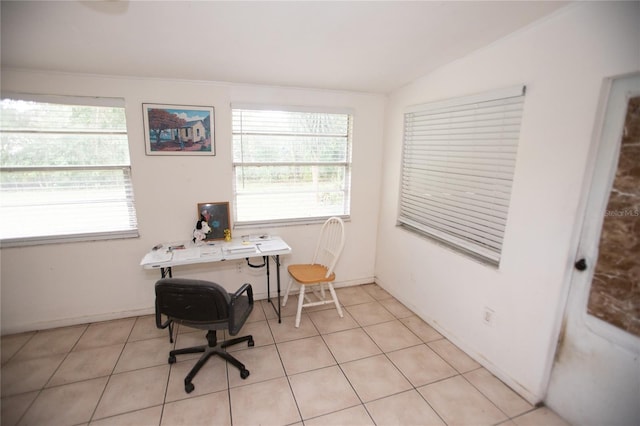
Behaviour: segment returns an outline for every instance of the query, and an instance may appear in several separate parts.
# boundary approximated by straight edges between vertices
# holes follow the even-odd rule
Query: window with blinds
[[[400,226],[436,239],[448,245],[493,264],[499,264],[508,212],[524,101],[525,86],[519,86],[479,95],[420,105],[407,109],[404,118],[404,136],[399,213],[398,220]]]
[[[44,243],[130,237],[137,236],[137,223],[131,179],[131,171],[124,105],[123,99],[56,97],[17,95],[3,95],[0,108],[0,239],[3,246],[38,244]]]
[[[317,220],[333,216],[348,217],[350,210],[351,140],[352,117],[349,113],[339,112],[308,111],[300,109],[243,107],[234,105],[232,112],[234,189],[234,221],[236,225]]]

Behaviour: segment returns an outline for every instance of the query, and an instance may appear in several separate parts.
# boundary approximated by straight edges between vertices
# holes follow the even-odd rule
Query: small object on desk
[[[163,244],[158,244],[151,249],[154,251],[155,251],[163,247]]]
[[[269,238],[271,237],[267,234],[252,234],[248,235],[245,235],[242,237],[243,241],[254,242],[258,242],[271,239]]]
[[[178,245],[169,246],[168,250],[170,251],[179,250],[184,250],[185,248],[186,247],[182,244]]]
[[[224,240],[228,242],[232,241],[231,240],[231,233],[230,229],[224,229]]]
[[[211,229],[204,215],[201,215],[199,220],[196,225],[196,227],[193,232],[193,237],[192,241],[198,245],[201,245],[205,241],[207,236],[211,231]]]

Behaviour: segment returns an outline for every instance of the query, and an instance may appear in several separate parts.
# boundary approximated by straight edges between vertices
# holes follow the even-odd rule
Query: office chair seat
[[[212,355],[218,355],[239,369],[241,378],[246,379],[250,373],[242,363],[226,351],[226,347],[247,341],[249,347],[254,346],[254,341],[251,335],[232,339],[221,342],[217,341],[216,331],[226,329],[232,337],[238,333],[248,318],[253,308],[253,292],[250,284],[245,284],[234,293],[229,293],[222,287],[216,283],[199,280],[172,278],[166,278],[158,281],[155,286],[156,300],[156,327],[161,328],[169,328],[170,341],[173,342],[173,324],[176,323],[195,328],[206,330],[207,345],[172,350],[169,354],[168,362],[172,364],[176,362],[176,355],[204,352],[184,380],[185,390],[188,394],[195,389],[192,381],[196,374]],[[162,316],[166,316],[166,321],[162,321]]]

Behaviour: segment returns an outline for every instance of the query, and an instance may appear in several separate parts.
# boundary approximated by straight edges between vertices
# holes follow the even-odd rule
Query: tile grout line
[[[275,335],[274,338],[274,345],[282,366],[285,377],[295,404],[300,420],[304,426],[304,418],[302,414],[301,409],[292,386],[290,379],[290,375],[288,374],[286,369],[277,343],[275,340]],[[319,331],[316,326],[313,322],[309,316],[309,320],[318,334],[320,335]],[[273,331],[271,330],[271,326],[269,325],[270,330],[273,336]],[[289,341],[300,340],[298,339],[294,339]],[[279,342],[281,343],[287,343],[286,342]],[[299,423],[295,422],[291,424]]]
[[[413,330],[403,322],[401,317],[397,316],[379,301],[388,299],[377,299],[365,290],[368,295],[374,298],[375,302],[380,303],[387,312],[391,314],[393,319],[370,324],[366,327],[394,321],[398,321],[413,335],[417,337],[420,343],[392,350],[385,352],[362,325],[354,318],[356,327],[333,331],[322,334],[310,313],[323,311],[324,309],[314,310],[306,313],[308,319],[330,354],[335,364],[327,367],[320,367],[294,374],[288,374],[278,345],[303,339],[315,337],[316,335],[295,338],[278,343],[275,338],[273,326],[265,312],[265,307],[263,303],[259,303],[262,314],[259,320],[252,322],[259,322],[264,321],[268,328],[285,377],[289,386],[300,420],[301,424],[305,424],[307,421],[362,406],[370,420],[375,424],[377,424],[366,404],[377,401],[407,392],[413,391],[418,392],[421,398],[433,411],[436,416],[445,424],[444,419],[426,399],[418,389],[391,359],[389,354],[407,349],[424,345],[446,364],[452,368],[457,374],[430,382],[419,387],[424,387],[447,380],[461,375],[465,382],[492,404],[505,418],[500,423],[512,421],[535,411],[539,408],[538,405],[532,406],[525,410],[512,417],[500,408],[497,403],[470,380],[466,375],[483,369],[482,364],[463,372],[454,367],[428,344],[439,341],[450,341],[443,336],[433,340],[425,341]],[[338,367],[341,373],[358,399],[359,403],[354,405],[305,419],[303,418],[300,405],[296,398],[290,378],[296,375],[334,366]],[[410,384],[410,388],[374,399],[365,403],[355,389],[353,384],[346,374],[342,365],[381,355],[382,353],[385,358],[400,374]],[[83,336],[87,334],[92,323],[85,325],[84,329],[75,342],[67,352],[43,386],[38,389],[36,394],[16,421],[16,425],[23,421],[45,390],[54,388],[69,384],[78,383],[100,378],[107,377],[106,382],[94,407],[87,423],[81,424],[88,424],[103,419],[94,419],[97,410],[105,395],[108,386],[114,376],[120,373],[115,373],[116,367],[122,359],[125,349],[129,343],[136,326],[145,316],[136,316],[115,362],[108,375],[90,378],[68,383],[64,383],[48,388],[46,387],[78,345]],[[327,336],[349,330],[359,330],[372,341],[380,353],[340,363],[326,341]],[[173,366],[170,366],[166,380],[163,399],[161,404],[159,420],[157,424],[161,425],[164,417],[167,400]],[[227,394],[229,402],[228,406],[230,422],[233,426],[233,415],[231,395],[230,370],[229,365],[225,361],[225,371],[227,383]],[[28,338],[3,365],[3,367],[15,358],[21,350],[39,334],[38,330]],[[104,419],[111,418],[155,407],[158,405],[154,405],[149,407],[139,408],[105,417]],[[177,326],[175,332],[176,336],[172,348],[176,348],[179,330]],[[514,391],[500,380],[495,378],[516,395],[521,398],[519,394]],[[136,371],[154,367],[155,365],[135,369]],[[348,312],[347,306],[341,303],[342,307]],[[201,396],[212,394],[216,392],[207,392]],[[496,401],[504,402],[503,398],[497,398]],[[348,306],[356,306],[363,303],[355,303]],[[26,394],[33,391],[28,391],[16,395]],[[292,318],[292,315],[283,318]],[[268,381],[268,379],[256,383]],[[335,309],[334,307],[325,310]],[[15,396],[11,395],[6,398]]]
[[[473,384],[465,375],[466,374],[471,372],[480,370],[480,369],[484,368],[481,364],[480,367],[472,369],[463,373],[460,373],[460,376],[475,389],[495,407],[500,413],[504,414],[506,418],[503,422],[509,421],[513,418],[505,412],[487,395],[478,387]]]
[[[140,317],[138,316],[133,323],[116,361],[113,366],[103,389],[92,411],[87,423],[89,424],[92,422],[98,407],[100,404],[108,386],[111,381],[112,377],[125,349],[129,339],[130,338],[134,328]],[[82,335],[83,335],[87,332],[91,324],[89,324],[85,329]],[[70,354],[80,340],[82,336],[78,340],[74,346],[69,352]]]
[[[396,365],[389,357],[387,352],[383,351],[381,347],[377,344],[370,334],[368,333],[364,327],[361,327],[363,331],[374,343],[386,358],[391,364],[405,379],[411,385],[412,389],[409,389],[416,392],[420,397],[442,421],[446,426],[447,424],[446,422],[438,412],[425,398],[418,390],[412,382]],[[422,343],[415,345],[409,347],[419,346],[424,345],[428,347],[427,343],[425,342],[418,336],[405,324],[401,322],[399,318],[394,318],[401,324]],[[396,394],[388,395],[368,402],[377,401],[391,396],[398,395],[405,392],[408,392],[408,390],[395,393]],[[373,419],[367,408],[365,404],[363,404],[372,419]],[[449,364],[443,359],[443,360],[447,365],[451,365]],[[392,316],[396,316],[390,312]],[[400,350],[407,348],[397,349]],[[394,350],[389,352],[395,352]],[[382,322],[378,324],[385,323]],[[439,355],[436,353],[437,357]],[[454,368],[455,372],[457,370]]]
[[[362,398],[356,390],[353,384],[344,370],[341,363],[335,358],[335,356],[329,347],[324,337],[325,335],[330,334],[338,333],[342,331],[360,329],[373,343],[380,351],[382,353],[363,357],[363,358],[356,359],[344,362],[343,364],[354,362],[369,358],[372,358],[383,354],[392,365],[398,370],[395,365],[386,355],[386,354],[365,329],[363,325],[349,313],[347,306],[343,304],[342,306],[354,320],[358,327],[356,327],[344,330],[340,330],[333,332],[324,334],[320,333],[320,337],[331,354],[337,366],[349,384],[354,393],[360,402],[360,404],[363,408],[373,423],[376,424],[374,419]],[[314,417],[316,418],[335,413],[358,406],[359,405],[353,405],[355,406],[348,407],[335,411]],[[372,325],[382,324],[386,322],[390,322],[397,319],[394,314],[390,312],[384,306],[382,307],[393,316],[394,320],[387,321],[383,321],[379,323],[371,324]],[[367,402],[370,402],[388,397],[393,395],[389,395]],[[399,372],[405,377],[403,373],[400,370]],[[351,307],[357,305],[352,303]],[[407,378],[407,382],[411,383]],[[374,296],[368,294],[372,297]],[[311,321],[313,321],[310,316]],[[401,393],[406,391],[402,391]]]
[[[22,414],[16,422],[16,425],[20,424],[20,423],[29,411],[44,389],[44,385],[41,388],[37,390],[37,394],[29,404]],[[5,363],[5,365],[9,363],[27,344],[30,341],[41,331],[37,331],[31,335],[29,339],[22,345],[20,347]],[[51,377],[46,381],[48,382],[55,373],[59,367],[59,365],[53,373]],[[64,362],[64,358],[61,363]],[[66,355],[65,358],[66,360]],[[23,392],[26,393],[28,392]]]
[[[86,325],[85,326],[83,331],[72,346],[64,355],[60,363],[52,373],[45,383],[37,390],[37,394],[31,402],[27,407],[24,412],[19,418],[16,424],[19,424],[33,406],[37,400],[47,387],[47,385],[55,375],[69,355],[73,350],[90,326]],[[37,336],[43,330],[38,330],[33,334],[7,362],[15,357],[27,344],[29,342]]]
[[[356,390],[353,384],[344,371],[340,362],[336,359],[335,355],[331,350],[329,346],[326,341],[324,336],[331,333],[324,334],[320,333],[319,335],[327,349],[335,361],[337,366],[352,390],[360,402],[359,406],[362,406],[365,411],[374,424],[376,424],[374,420],[361,397]],[[324,416],[335,413],[355,407],[359,405],[353,405],[353,406],[340,409],[329,413],[325,413],[321,415],[308,419],[309,420]],[[355,319],[353,320],[360,326],[355,328],[346,330],[351,330],[359,328],[363,329]],[[346,306],[342,305],[342,306],[346,311]],[[339,330],[334,333],[340,332]],[[310,320],[313,322],[310,316]]]
[[[163,400],[161,405],[160,414],[158,421],[158,426],[162,425],[162,420],[164,415],[165,407],[167,403],[167,398],[171,376],[175,363],[169,365],[169,370],[167,378]],[[171,346],[171,350],[174,350],[176,347],[178,336],[179,325],[176,327],[172,326],[168,327],[169,331],[169,341],[173,340]]]
[[[229,413],[230,425],[233,425],[233,416],[232,403],[231,390],[230,375],[227,361],[225,363],[226,368],[227,386],[227,392],[229,404]],[[269,326],[268,319],[266,318],[266,314],[264,310],[264,306],[262,302],[258,300],[258,304],[262,313],[262,318],[263,316],[267,327],[273,338],[273,334]],[[254,310],[256,304],[254,300]],[[258,320],[254,322],[259,322]],[[225,333],[226,336],[226,330]]]

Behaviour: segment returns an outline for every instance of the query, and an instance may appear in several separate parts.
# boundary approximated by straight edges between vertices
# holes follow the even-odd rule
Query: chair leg
[[[295,322],[295,327],[298,328],[300,323],[303,304],[305,295],[305,287],[306,286],[302,285],[300,287],[300,291],[298,300],[298,304]]]
[[[188,354],[205,352],[207,348],[207,345],[200,345],[202,346],[193,347],[178,349],[170,351],[170,358],[169,362],[171,363],[175,362],[175,356],[177,355]]]
[[[220,346],[222,349],[226,349],[227,347],[232,346],[236,344],[241,343],[246,341],[247,342],[249,347],[253,347],[255,343],[254,342],[252,335],[248,335],[246,336],[240,337],[227,340],[221,343]]]
[[[338,299],[335,291],[333,287],[332,283],[328,283],[328,286],[335,305],[340,317],[343,318],[343,313]]]
[[[195,387],[192,382],[196,375],[212,355],[217,355],[224,359],[239,369],[241,378],[246,379],[249,375],[249,370],[246,369],[245,365],[230,354],[226,352],[225,348],[232,345],[247,341],[249,347],[254,346],[254,341],[251,335],[236,338],[217,343],[215,331],[209,331],[207,334],[208,345],[204,345],[195,347],[178,349],[171,351],[169,358],[169,363],[172,364],[176,362],[175,355],[204,352],[200,358],[184,379],[185,390],[188,394],[193,391]]]
[[[234,357],[225,351],[223,350],[219,350],[221,351],[215,351],[215,354],[226,360],[226,361],[230,363],[240,370],[241,377],[244,379],[245,378],[249,375],[249,373],[244,364],[242,363]]]
[[[196,365],[192,368],[184,380],[185,388],[185,392],[190,393],[194,388],[193,384],[191,383],[193,379],[202,367],[215,352],[209,348],[201,358],[197,361]]]
[[[283,307],[286,306],[287,301],[288,299],[289,293],[293,283],[293,278],[290,278],[288,285],[286,289],[282,304]]]

